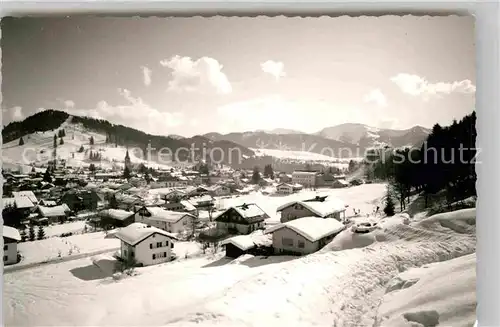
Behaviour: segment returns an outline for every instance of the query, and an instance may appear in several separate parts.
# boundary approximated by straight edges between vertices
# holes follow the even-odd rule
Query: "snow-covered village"
[[[395,17],[366,19],[338,18],[342,33],[324,19],[196,19],[177,19],[51,18],[14,18],[2,21],[3,90],[2,121],[3,313],[5,326],[337,326],[424,326],[473,326],[476,320],[476,188],[475,159],[474,60],[466,56],[449,65],[449,53],[469,53],[473,43],[473,20],[463,17],[418,18]],[[391,51],[381,54],[368,44],[360,60],[343,33],[360,43],[371,44],[364,30],[380,31],[372,35]],[[174,30],[184,30],[190,38],[209,42],[174,41]],[[254,47],[269,47],[269,55],[247,55]],[[406,65],[432,79],[401,73]],[[262,34],[278,25],[285,31],[272,36]],[[16,74],[20,70],[31,84],[22,84]],[[324,36],[315,33],[329,24],[333,27]],[[237,45],[217,51],[228,39]],[[397,59],[384,58],[398,46]],[[426,49],[427,53],[414,53],[412,44]],[[339,40],[335,47],[325,46],[330,38]],[[300,55],[309,56],[308,62],[293,61]],[[329,62],[342,60],[347,70]],[[128,54],[120,60],[112,49]],[[272,95],[253,99],[257,91]],[[32,47],[47,53],[36,57]],[[379,89],[370,87],[388,77]],[[434,30],[423,39],[422,30]],[[367,67],[379,65],[375,74]],[[304,49],[295,44],[298,36]]]

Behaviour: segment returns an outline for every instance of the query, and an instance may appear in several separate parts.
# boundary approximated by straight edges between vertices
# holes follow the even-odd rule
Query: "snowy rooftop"
[[[197,204],[197,203],[213,201],[213,197],[209,195],[202,195],[204,196],[194,197],[190,198],[189,201],[190,202],[193,204]]]
[[[14,198],[23,197],[27,197],[33,203],[37,203],[38,201],[33,191],[20,191],[18,192],[12,192]]]
[[[185,212],[178,212],[166,210],[162,208],[158,207],[147,207],[146,210],[151,213],[151,217],[148,217],[148,219],[168,222],[173,223],[177,222],[178,221],[185,216],[191,214],[189,214]]]
[[[345,227],[342,223],[334,219],[327,219],[315,217],[304,217],[273,226],[269,228],[265,231],[266,234],[274,232],[282,228],[288,228],[292,230],[301,235],[310,241],[313,242],[317,241],[332,234],[342,231]]]
[[[3,198],[2,200],[3,206],[4,208],[9,205],[14,206],[20,209],[26,208],[30,208],[34,207],[34,205],[28,197],[14,197],[12,198]]]
[[[62,205],[50,207],[41,206],[37,206],[40,213],[43,217],[53,217],[64,216],[70,211],[69,207],[66,204],[62,204]]]
[[[186,210],[191,211],[196,210],[196,207],[190,202],[186,200],[183,200],[179,202],[184,206]]]
[[[254,203],[249,203],[251,204],[245,204],[233,207],[242,217],[246,218],[250,218],[262,216],[267,216],[267,215],[258,205]]]
[[[124,220],[132,216],[134,213],[132,212],[119,209],[107,209],[100,212],[99,211],[99,216],[119,220]]]
[[[296,204],[299,204],[318,216],[323,217],[327,216],[333,213],[345,211],[345,205],[343,201],[333,198],[328,198],[324,201],[295,201],[289,202],[283,205],[278,207],[276,211],[281,211],[287,208]]]
[[[259,230],[251,234],[247,235],[240,235],[229,238],[221,242],[221,245],[232,244],[237,247],[244,251],[248,250],[256,246],[268,246],[272,245],[272,238],[267,234],[263,234],[263,232]]]
[[[303,171],[294,171],[292,176],[295,175],[301,175],[314,176],[318,174],[317,172]]]
[[[3,237],[4,237],[18,241],[21,241],[21,237],[19,231],[15,228],[8,226],[3,225]]]
[[[124,242],[133,246],[154,234],[160,234],[168,237],[172,239],[176,240],[176,237],[171,233],[169,233],[158,228],[152,227],[142,223],[133,223],[128,226],[120,229],[114,236]]]

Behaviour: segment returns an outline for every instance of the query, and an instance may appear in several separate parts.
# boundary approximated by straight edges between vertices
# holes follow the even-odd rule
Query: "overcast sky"
[[[386,17],[337,18],[114,18],[24,18],[2,21],[2,61],[3,124],[26,117],[44,108],[62,109],[74,114],[94,116],[159,135],[177,134],[187,136],[215,131],[223,133],[261,129],[286,128],[315,132],[325,127],[347,122],[362,123],[377,127],[402,129],[418,125],[431,128],[435,123],[448,124],[455,118],[460,119],[474,109],[475,75],[474,19],[469,17]]]

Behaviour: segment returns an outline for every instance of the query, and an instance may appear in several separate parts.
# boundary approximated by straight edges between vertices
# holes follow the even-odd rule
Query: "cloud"
[[[194,60],[189,57],[182,57],[177,55],[169,59],[163,60],[159,63],[163,66],[172,69],[172,78],[169,83],[169,90],[174,91],[178,91],[191,92],[195,91],[204,92],[216,92],[220,94],[227,94],[232,92],[232,87],[226,75],[222,71],[223,66],[215,59],[208,57],[204,57]]]
[[[284,70],[284,66],[283,62],[279,62],[271,60],[268,60],[260,65],[263,72],[270,74],[275,77],[276,80],[278,80],[282,77],[286,76],[286,74]]]
[[[442,94],[461,93],[468,94],[475,93],[476,88],[469,79],[460,81],[431,83],[424,78],[416,75],[401,73],[389,79],[393,82],[405,93],[415,96],[419,96],[421,95],[427,98],[431,96],[437,96]]]
[[[64,104],[67,107],[65,108],[70,108],[70,109],[75,107],[75,102],[71,100],[66,100],[65,99]]]
[[[56,98],[56,100],[59,104],[64,106],[67,109],[73,109],[75,106],[75,102],[71,100],[67,100],[63,98]],[[39,108],[39,109],[43,109],[42,111],[44,110],[43,108]]]
[[[170,134],[168,129],[182,125],[184,121],[184,115],[180,112],[171,112],[161,111],[144,102],[142,98],[133,96],[129,90],[120,88],[116,91],[122,96],[126,103],[121,105],[112,105],[104,101],[100,101],[94,109],[76,110],[69,111],[76,115],[88,116],[99,119],[104,119],[116,124],[120,124],[144,131],[151,134],[162,135],[166,135]]]
[[[375,103],[377,106],[382,107],[386,107],[387,105],[387,100],[385,96],[381,91],[380,89],[373,89],[367,94],[363,97],[363,101],[369,103]]]
[[[141,66],[141,67],[143,74],[143,81],[146,86],[148,86],[151,84],[152,70],[145,66]]]
[[[10,118],[10,121],[20,121],[24,119],[25,117],[23,113],[22,107],[18,106],[14,106],[14,107],[7,109],[2,109],[2,110],[4,117],[6,117]]]
[[[279,96],[273,95],[249,100],[231,103],[218,108],[217,111],[221,118],[227,121],[226,126],[230,126],[232,130],[239,128],[244,130],[271,129],[276,127],[276,122],[280,121],[280,126],[287,127],[293,127],[300,126],[303,122],[301,116],[304,113],[298,107],[295,102],[285,100]]]
[[[377,127],[384,129],[390,129],[395,127],[399,122],[397,119],[393,118],[387,118],[383,119],[380,119],[377,125]]]

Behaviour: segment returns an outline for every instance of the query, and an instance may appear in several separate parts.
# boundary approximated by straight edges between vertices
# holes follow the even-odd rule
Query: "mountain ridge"
[[[316,133],[279,133],[291,131],[286,129],[276,129],[268,132],[262,131],[223,134],[215,132],[190,137],[154,135],[122,125],[114,124],[109,121],[82,116],[71,115],[63,111],[49,109],[30,116],[20,122],[13,122],[5,126],[2,131],[3,142],[15,147],[19,138],[35,133],[46,133],[44,143],[52,144],[51,136],[71,117],[70,122],[82,130],[99,133],[100,142],[107,147],[135,147],[147,151],[149,145],[153,149],[152,156],[153,160],[158,160],[159,149],[168,148],[172,153],[176,153],[179,160],[207,159],[207,153],[211,153],[215,160],[238,167],[250,165],[250,162],[279,159],[275,162],[288,158],[292,160],[333,161],[340,159],[364,157],[367,149],[374,147],[386,147],[419,146],[427,137],[429,130],[418,126],[405,130],[380,129],[361,124],[347,123],[326,128]],[[305,157],[315,159],[296,159]]]

